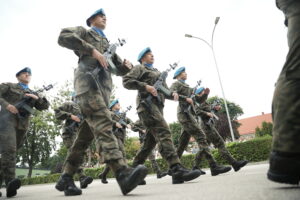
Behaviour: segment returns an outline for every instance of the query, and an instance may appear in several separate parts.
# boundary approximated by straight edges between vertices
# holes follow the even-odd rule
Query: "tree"
[[[32,118],[23,147],[22,147],[18,153],[18,159],[23,165],[27,163],[29,167],[28,177],[31,177],[33,168],[39,163],[47,162],[53,149],[55,149],[56,144],[55,141],[55,136],[57,136],[59,131],[53,122],[54,117],[52,112],[47,111],[39,112],[41,111],[36,111]]]
[[[208,98],[207,102],[211,104],[212,103],[216,100],[218,100],[220,103],[222,107],[222,108],[218,113],[219,120],[216,123],[216,128],[224,140],[232,140],[228,121],[225,106],[224,101],[223,99],[218,97],[219,96],[216,96]],[[233,102],[231,102],[227,100],[228,101],[226,101],[229,112],[229,114],[231,121],[233,131],[235,139],[238,139],[240,136],[238,132],[238,127],[241,125],[237,122],[237,118],[243,114],[243,111],[241,107]]]
[[[261,127],[260,129],[260,127],[256,127],[255,132],[255,136],[257,137],[261,137],[267,135],[273,136],[272,135],[273,124],[271,122],[267,122],[263,121]]]
[[[170,124],[169,125],[172,135],[172,139],[175,146],[176,147],[178,147],[179,137],[180,139],[181,131],[182,127],[180,123],[176,122],[174,122]]]
[[[125,145],[124,143],[125,149],[126,159],[129,160],[133,159],[137,153],[140,148],[140,144],[139,139],[138,137],[127,137],[125,141]]]

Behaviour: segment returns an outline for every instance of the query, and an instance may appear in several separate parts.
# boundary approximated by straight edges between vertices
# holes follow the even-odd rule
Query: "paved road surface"
[[[140,186],[126,196],[123,196],[115,180],[116,179],[108,179],[109,183],[105,185],[98,180],[95,180],[87,189],[83,190],[83,194],[81,196],[69,197],[65,197],[63,193],[59,192],[54,189],[54,184],[47,184],[27,186],[23,186],[18,192],[18,196],[10,199],[37,200],[67,199],[102,200],[113,200],[117,199],[136,200],[205,200],[300,200],[300,187],[274,183],[267,180],[266,177],[266,173],[268,169],[268,164],[264,163],[259,163],[261,164],[250,165],[244,168],[239,172],[232,171],[226,174],[213,177],[210,174],[209,170],[205,170],[207,174],[191,182],[177,185],[172,185],[170,176],[158,180],[154,175],[149,175],[146,179],[148,185]],[[3,196],[0,199],[6,199],[4,190],[2,189]]]

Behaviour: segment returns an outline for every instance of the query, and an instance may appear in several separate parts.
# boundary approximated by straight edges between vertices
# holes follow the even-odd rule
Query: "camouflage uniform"
[[[273,150],[276,151],[296,153],[300,153],[300,144],[299,146],[300,138],[300,98],[300,58],[299,60],[300,52],[299,48],[300,46],[300,2],[295,0],[278,0],[276,1],[278,8],[284,12],[286,19],[286,23],[288,26],[288,39],[289,51],[286,60],[286,62],[281,72],[277,81],[272,104],[272,113],[274,125],[273,128]]]
[[[82,122],[78,123],[71,119],[71,115],[80,116],[81,114],[79,106],[74,102],[66,102],[56,109],[55,110],[55,115],[56,119],[61,120],[65,120],[65,122],[63,128],[62,135],[63,143],[70,152],[71,147],[74,142],[75,139],[78,132],[79,124]],[[79,168],[77,172],[80,177],[84,176],[83,169]],[[73,126],[72,130],[68,127]]]
[[[77,96],[76,97],[81,111],[85,119],[79,129],[78,135],[66,159],[66,164],[64,168],[64,173],[72,175],[75,173],[83,161],[84,153],[94,138],[99,145],[100,153],[106,163],[115,171],[125,166],[127,166],[121,152],[116,138],[112,132],[112,128],[113,124],[110,112],[108,108],[110,95],[112,90],[112,83],[111,70],[104,70],[102,67],[97,79],[99,88],[94,88],[93,84],[86,74],[87,72],[91,72],[100,65],[97,60],[91,56],[94,48],[103,54],[109,46],[109,42],[106,38],[101,36],[92,29],[88,30],[80,26],[79,27],[65,28],[61,31],[58,42],[61,46],[74,50],[75,54],[79,57],[78,67],[75,69],[74,80],[74,85]],[[112,59],[117,68],[116,73],[119,75],[124,75],[129,71],[128,68],[122,65],[122,61],[116,53]]]
[[[208,139],[208,143],[212,143],[213,144],[215,148],[217,148],[221,156],[231,165],[235,163],[236,161],[232,156],[228,150],[226,149],[224,140],[223,139],[220,135],[216,128],[213,124],[210,126],[206,123],[209,121],[210,117],[205,113],[210,112],[211,112],[211,108],[210,104],[206,103],[198,104],[196,104],[196,113],[200,118],[199,123],[201,124],[201,128],[202,128]],[[195,159],[196,163],[196,166],[199,166],[199,163],[196,162],[201,159],[201,158],[198,152]]]
[[[183,100],[179,100],[179,104],[177,110],[177,114],[178,120],[181,124],[183,128],[184,132],[185,132],[184,137],[182,136],[181,135],[180,140],[188,141],[187,140],[188,137],[189,139],[191,134],[195,139],[198,145],[199,151],[198,150],[198,155],[202,157],[205,156],[209,163],[210,167],[215,167],[217,164],[211,154],[207,144],[206,137],[202,130],[201,130],[200,126],[197,122],[195,114],[191,111],[186,112],[184,111],[190,104],[185,100],[181,99]],[[181,81],[177,81],[173,83],[171,87],[171,91],[177,92],[179,95],[183,95],[188,97],[192,95],[193,89],[189,87],[189,85]],[[180,158],[182,155],[183,151],[180,151],[178,155]],[[184,147],[180,147],[180,149],[182,149],[186,148],[186,146]],[[183,143],[179,141],[179,144],[183,144]]]
[[[146,130],[146,129],[143,125],[140,120],[139,120],[135,122],[133,126],[132,131],[137,132],[139,132],[139,138],[141,146],[142,146],[146,137],[147,133],[145,133],[141,130]],[[157,162],[156,160],[155,151],[155,147],[151,152],[149,156],[148,157],[148,158],[151,162],[152,167],[154,171],[154,172],[159,173],[161,173],[160,167],[159,167]]]
[[[123,86],[128,89],[134,90],[138,90],[137,103],[137,111],[140,119],[146,128],[147,133],[143,144],[140,150],[134,159],[133,163],[134,167],[135,165],[144,163],[155,147],[158,142],[160,153],[170,166],[180,163],[180,161],[176,153],[171,137],[171,133],[167,123],[163,116],[163,110],[165,98],[171,98],[158,91],[158,95],[161,97],[161,102],[158,101],[156,97],[152,98],[152,103],[149,108],[146,104],[145,100],[150,93],[147,92],[145,88],[146,85],[154,85],[161,73],[157,69],[148,67],[142,64],[143,65],[138,65],[133,68],[130,73],[129,73],[123,77]],[[164,87],[168,88],[165,82]]]
[[[7,110],[5,109],[9,104],[14,105],[18,103],[24,97],[25,93],[32,93],[32,91],[28,89],[24,90],[19,84],[13,83],[2,83],[0,86],[0,104],[2,108],[0,112],[0,145],[1,149],[0,156],[1,154],[0,165],[0,175],[2,174],[2,177],[0,176],[0,188],[4,179],[6,184],[10,181],[15,178],[16,153],[18,149],[22,146],[29,126],[30,116],[23,117],[17,114],[12,114]],[[35,108],[40,111],[48,109],[49,103],[46,98],[40,98],[37,100],[32,100],[30,106]]]

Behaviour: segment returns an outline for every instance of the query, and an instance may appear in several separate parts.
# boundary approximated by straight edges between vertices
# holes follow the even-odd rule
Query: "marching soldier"
[[[272,151],[270,157],[270,167],[268,173],[268,178],[273,181],[281,183],[299,184],[300,178],[300,131],[299,127],[300,121],[300,95],[299,91],[300,85],[300,8],[300,1],[296,0],[276,0],[276,5],[285,14],[285,24],[288,29],[287,40],[288,38],[289,51],[285,63],[277,81],[274,93],[272,105],[273,131],[273,138]]]
[[[30,118],[30,113],[23,107],[18,107],[18,104],[22,99],[27,98],[28,100],[26,106],[33,107],[40,111],[48,109],[49,103],[46,98],[39,95],[30,90],[28,84],[30,83],[32,74],[30,68],[26,67],[18,72],[16,76],[18,83],[4,83],[0,84],[0,104],[3,109],[0,112],[0,184],[0,188],[4,179],[6,186],[6,196],[11,197],[16,196],[17,192],[21,185],[21,181],[15,177],[16,153],[18,149],[20,149],[23,144],[29,126]]]
[[[133,122],[127,117],[126,116],[123,120],[122,114],[125,114],[120,112],[121,107],[119,101],[120,100],[113,100],[109,106],[110,111],[111,110],[112,119],[113,123],[113,132],[117,139],[119,147],[122,153],[124,158],[126,157],[125,153],[125,149],[124,145],[126,137],[126,132],[127,128],[129,129],[133,128],[132,127]],[[108,183],[107,178],[107,174],[109,173],[110,169],[107,165],[104,170],[99,176],[100,179],[103,184],[107,184]]]
[[[239,161],[235,160],[227,149],[225,145],[225,143],[222,137],[221,137],[214,124],[214,114],[211,112],[213,108],[214,112],[218,112],[221,108],[221,105],[216,105],[212,108],[206,101],[202,103],[201,102],[199,103],[195,102],[196,114],[200,119],[199,122],[203,131],[204,131],[209,142],[213,144],[215,148],[217,148],[220,154],[228,163],[232,165],[233,169],[236,171],[238,171],[248,163],[248,161],[244,160]],[[209,94],[209,88],[205,89],[201,87],[196,90],[195,94],[197,97],[201,97],[206,93],[207,89]],[[195,164],[194,168],[198,168],[200,165],[201,156],[198,152],[195,158]],[[199,99],[201,98],[197,98],[195,99]]]
[[[139,117],[146,129],[147,134],[146,134],[144,142],[140,150],[134,159],[133,166],[137,166],[139,164],[143,164],[157,144],[158,143],[161,155],[167,162],[172,172],[172,180],[173,184],[177,184],[192,180],[200,176],[200,170],[189,170],[184,168],[181,164],[174,147],[171,137],[171,133],[168,125],[163,116],[163,110],[165,98],[178,100],[178,93],[166,94],[159,90],[158,92],[153,86],[162,73],[153,67],[154,57],[150,48],[146,48],[139,54],[138,59],[140,65],[135,66],[128,74],[123,77],[123,86],[128,89],[133,90],[138,90],[137,103],[137,110]],[[147,102],[147,97],[152,97],[151,102]],[[167,89],[168,87],[164,81],[163,86]]]
[[[72,94],[72,99],[73,101],[63,103],[61,106],[56,109],[55,110],[55,115],[56,119],[61,120],[65,120],[63,131],[62,135],[63,143],[69,151],[77,135],[79,126],[83,119],[82,120],[82,115],[80,111],[80,109],[78,105],[75,101],[75,94]],[[87,188],[88,184],[92,183],[93,179],[92,177],[88,176],[85,175],[83,169],[79,167],[76,173],[77,173],[79,177],[80,184],[80,188],[85,189],[83,188]]]
[[[177,114],[178,120],[181,124],[183,128],[183,131],[188,133],[194,137],[198,145],[199,149],[198,154],[200,157],[204,156],[208,161],[210,168],[212,177],[222,173],[225,173],[231,170],[231,167],[227,167],[218,165],[211,154],[207,142],[206,137],[202,130],[201,130],[200,126],[197,122],[193,105],[193,99],[190,98],[193,92],[193,88],[190,88],[188,84],[184,83],[187,79],[187,74],[185,71],[185,67],[180,67],[175,73],[173,79],[177,79],[177,81],[173,83],[171,87],[171,91],[177,92],[180,96],[181,95],[185,96],[189,98],[179,100],[179,104],[177,110]],[[187,134],[185,137],[181,136],[179,140],[188,140],[185,138],[190,136]],[[177,155],[181,157],[183,151]],[[185,149],[186,146],[178,148]],[[180,145],[183,143],[179,141]]]
[[[103,9],[99,9],[86,20],[87,25],[92,28],[87,30],[83,27],[63,28],[59,36],[58,43],[62,46],[73,50],[79,58],[78,65],[75,71],[74,78],[74,83],[77,101],[83,116],[84,120],[79,129],[78,135],[74,142],[66,159],[63,172],[56,185],[56,189],[60,191],[64,191],[66,195],[79,195],[82,193],[80,189],[76,187],[73,178],[74,175],[83,161],[84,153],[93,140],[96,139],[96,146],[99,146],[100,154],[103,158],[105,163],[111,168],[115,175],[122,192],[124,196],[131,191],[137,186],[139,182],[143,181],[147,173],[147,168],[142,165],[137,166],[133,168],[128,167],[114,135],[112,131],[113,124],[110,112],[108,108],[112,87],[112,80],[111,73],[113,72],[119,75],[123,75],[130,71],[132,64],[126,60],[122,61],[117,54],[113,54],[111,60],[107,60],[104,54],[110,45],[103,31],[106,26],[106,15]]]
[[[150,160],[152,167],[152,168],[157,175],[158,180],[159,179],[167,175],[167,172],[162,172],[156,160],[155,155],[155,148],[154,148],[148,157],[148,160]],[[137,120],[133,125],[132,131],[140,133],[139,134],[139,138],[141,146],[143,145],[145,139],[147,132],[146,134],[146,129],[141,122],[141,120]]]

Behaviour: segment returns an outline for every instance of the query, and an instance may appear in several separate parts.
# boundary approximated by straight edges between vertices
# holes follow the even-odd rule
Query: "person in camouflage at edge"
[[[292,184],[299,184],[300,178],[300,118],[300,40],[300,1],[296,0],[276,0],[276,5],[285,14],[285,24],[288,29],[288,35],[287,35],[289,50],[285,63],[277,81],[274,93],[272,105],[273,131],[273,138],[272,151],[270,157],[270,166],[267,175],[269,179],[276,182]]]
[[[235,171],[238,171],[248,163],[247,161],[243,160],[239,161],[235,160],[227,149],[225,145],[225,143],[223,139],[220,135],[215,126],[214,123],[208,123],[212,120],[213,116],[214,115],[210,112],[214,109],[216,113],[217,112],[221,109],[221,105],[217,105],[213,108],[212,109],[210,104],[205,101],[205,102],[201,103],[196,100],[201,98],[196,98],[195,107],[196,115],[200,118],[198,121],[200,124],[202,129],[206,135],[209,144],[211,143],[213,144],[215,148],[217,148],[220,154],[228,163],[232,165],[232,166]],[[208,88],[204,89],[202,86],[195,91],[195,95],[198,97],[202,97],[205,93],[208,95],[210,90]],[[199,151],[195,157],[195,164],[194,168],[200,167],[200,163],[201,157]]]
[[[167,172],[162,172],[156,160],[155,153],[155,148],[154,148],[148,157],[148,160],[151,162],[152,168],[157,175],[158,180],[159,179],[167,175]],[[147,132],[146,134],[146,129],[144,125],[142,124],[141,120],[138,120],[133,124],[132,131],[140,133],[139,134],[139,138],[140,144],[141,146],[143,145]]]
[[[72,99],[73,101],[63,103],[62,105],[55,109],[55,116],[57,120],[65,120],[65,122],[63,128],[62,135],[63,143],[69,151],[75,139],[78,132],[79,124],[82,122],[80,109],[78,105],[75,101],[75,94],[72,94]],[[92,177],[88,176],[85,175],[83,170],[82,168],[78,168],[77,173],[79,177],[80,184],[80,188],[87,188],[88,184],[92,183],[93,179]]]
[[[57,42],[63,47],[73,50],[79,58],[78,66],[75,70],[74,79],[74,85],[76,94],[76,98],[84,119],[83,123],[80,125],[78,134],[67,156],[64,167],[63,173],[55,186],[57,190],[64,191],[65,195],[79,195],[83,192],[74,184],[73,176],[83,162],[85,151],[94,139],[99,150],[99,154],[103,157],[104,161],[112,170],[115,174],[118,183],[124,196],[131,191],[137,186],[139,182],[143,181],[147,173],[147,169],[144,165],[139,165],[134,168],[128,167],[114,135],[112,131],[113,124],[110,112],[108,108],[112,87],[112,79],[111,75],[113,66],[109,66],[107,61],[103,54],[110,45],[103,31],[106,26],[106,16],[103,9],[99,9],[86,20],[87,25],[92,28],[88,30],[81,26],[62,29]],[[123,75],[129,72],[133,65],[127,60],[122,61],[118,54],[113,54],[112,61],[116,67],[116,75]],[[100,72],[92,80],[91,73],[99,66]]]
[[[113,100],[109,106],[110,111],[111,110],[112,119],[113,123],[113,132],[117,139],[119,147],[122,153],[124,158],[126,157],[125,153],[125,149],[124,145],[126,137],[126,132],[127,128],[130,129],[131,129],[133,122],[127,117],[125,118],[124,123],[126,123],[126,127],[125,124],[120,124],[119,122],[121,118],[121,114],[122,114],[120,111],[121,107],[119,101],[120,100],[114,100],[114,102]],[[108,166],[106,166],[103,172],[98,175],[98,176],[103,184],[107,184],[108,183],[107,178],[107,174],[109,173],[110,169]]]
[[[123,78],[123,86],[128,89],[133,90],[138,90],[137,103],[137,109],[138,115],[143,124],[146,128],[147,133],[143,144],[137,155],[135,157],[133,161],[133,166],[137,166],[139,164],[143,164],[157,144],[158,142],[160,153],[167,162],[172,172],[172,183],[177,184],[184,183],[184,181],[190,181],[200,176],[200,170],[190,170],[186,169],[182,166],[178,157],[171,137],[171,133],[168,125],[163,116],[163,110],[165,98],[178,100],[178,94],[174,93],[170,95],[156,90],[153,86],[162,73],[153,67],[154,57],[149,47],[141,51],[138,57],[140,64],[136,66],[127,74]],[[151,103],[146,102],[146,98],[150,95],[152,95]],[[168,88],[164,81],[163,87]],[[161,101],[158,100],[157,96],[159,96]]]
[[[188,84],[184,83],[187,79],[187,74],[185,71],[185,67],[180,67],[174,74],[173,79],[177,79],[177,81],[173,83],[171,87],[171,91],[176,92],[180,95],[188,97],[188,98],[179,100],[179,104],[177,110],[177,116],[178,120],[182,126],[183,130],[188,133],[194,137],[198,145],[199,150],[198,154],[202,157],[204,156],[207,160],[209,164],[212,177],[222,173],[225,173],[231,170],[231,167],[218,165],[211,154],[207,142],[206,137],[196,119],[195,113],[194,113],[193,109],[188,109],[189,105],[194,104],[193,99],[189,98],[193,92],[193,88],[190,88]],[[182,153],[177,155],[181,158]],[[181,147],[183,150],[187,146]],[[184,139],[184,137],[180,137],[180,139]],[[179,141],[179,145],[183,143]],[[188,137],[190,135],[185,135]]]
[[[16,154],[17,150],[21,148],[24,142],[29,125],[30,121],[30,114],[25,114],[22,110],[18,110],[15,105],[19,102],[24,98],[30,98],[30,107],[33,107],[40,111],[48,109],[49,103],[45,97],[42,97],[30,90],[28,86],[31,80],[31,69],[27,67],[17,73],[16,76],[18,80],[18,83],[4,83],[0,84],[0,104],[2,108],[0,112],[0,158],[0,187],[1,189],[3,179],[5,181],[6,187],[6,197],[14,197],[17,193],[17,189],[19,189],[21,185],[21,181],[15,177],[16,175],[16,171],[15,167],[16,163]]]

